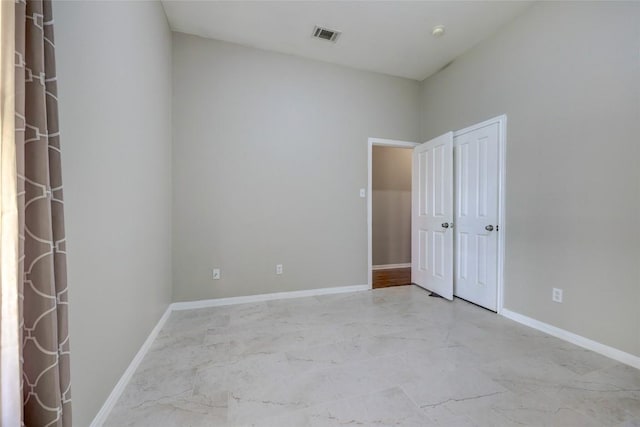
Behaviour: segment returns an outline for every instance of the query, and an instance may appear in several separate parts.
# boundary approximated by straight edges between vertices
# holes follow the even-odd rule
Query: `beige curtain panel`
[[[4,281],[4,256],[3,261],[2,293],[4,309],[5,287],[10,297],[12,286],[18,297],[16,318],[18,327],[21,386],[21,424],[28,426],[71,426],[67,280],[66,275],[66,248],[62,196],[60,135],[58,125],[57,94],[52,8],[51,1],[34,0],[15,2],[15,123],[14,158],[17,194],[17,220],[15,234],[18,238],[16,279]],[[12,405],[8,394],[2,395],[4,426],[5,405]],[[2,363],[3,388],[5,376],[12,374]],[[3,201],[5,193],[4,167],[3,169]],[[7,314],[3,309],[3,325]],[[3,137],[3,166],[4,162],[4,141]]]

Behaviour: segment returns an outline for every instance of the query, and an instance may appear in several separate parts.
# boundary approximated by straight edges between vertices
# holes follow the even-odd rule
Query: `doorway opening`
[[[409,148],[412,153],[411,212],[411,283],[451,300],[455,296],[500,313],[503,306],[503,288],[505,225],[504,207],[505,175],[506,116],[503,115],[455,132],[450,132],[421,144],[417,143],[370,138],[368,143],[369,169],[368,213],[369,287],[374,288],[375,264],[373,254],[374,231],[373,205],[377,202],[373,179],[373,150],[376,145]]]
[[[402,147],[380,146],[374,145],[372,153],[372,253],[373,259],[372,274],[373,278],[372,285],[374,289],[379,288],[406,285],[411,284],[411,208],[412,150]]]
[[[412,149],[420,144],[413,142],[370,138],[368,149],[369,160],[368,205],[368,219],[369,263],[368,267],[369,285],[372,289],[393,286],[407,285],[411,283],[411,197],[412,175]]]

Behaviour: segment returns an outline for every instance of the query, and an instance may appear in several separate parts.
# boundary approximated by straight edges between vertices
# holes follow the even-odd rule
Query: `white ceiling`
[[[529,6],[531,2],[519,1],[415,1],[410,2],[392,1],[258,1],[254,2],[236,1],[175,1],[163,0],[163,4],[172,30],[264,49],[422,81],[465,51],[497,30]],[[343,31],[336,44],[310,37],[315,24]],[[446,34],[440,38],[431,37],[431,27],[441,24],[446,26]]]

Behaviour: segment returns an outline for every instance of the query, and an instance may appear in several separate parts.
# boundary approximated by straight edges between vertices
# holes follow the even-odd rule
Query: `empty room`
[[[0,338],[1,426],[517,426],[640,426],[640,1],[110,1],[20,0],[0,2],[0,204]]]

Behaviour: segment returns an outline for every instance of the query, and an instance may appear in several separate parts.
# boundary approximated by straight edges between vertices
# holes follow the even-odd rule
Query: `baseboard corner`
[[[89,427],[101,427],[106,421],[109,415],[119,399],[126,387],[156,338],[171,314],[173,304],[169,304],[160,318],[134,357],[131,362],[118,381],[102,406],[92,421]]]

